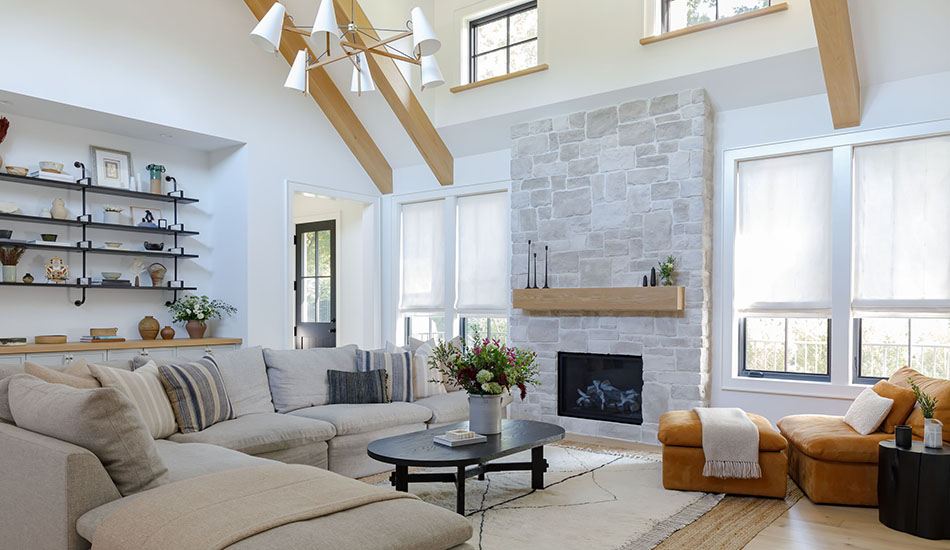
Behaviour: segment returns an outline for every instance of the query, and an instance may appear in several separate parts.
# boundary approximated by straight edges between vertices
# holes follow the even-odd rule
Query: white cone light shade
[[[279,2],[274,4],[260,21],[251,33],[251,38],[254,43],[269,53],[273,53],[279,48],[282,30],[286,11],[284,6]]]
[[[311,34],[311,39],[315,41],[315,46],[319,49],[324,45],[328,36],[332,35],[338,39],[340,38],[340,32],[336,18],[334,4],[333,0],[322,0],[316,16]]]
[[[433,88],[438,87],[444,84],[444,78],[434,56],[423,56],[421,59],[421,81],[424,88]]]
[[[361,53],[359,56],[359,67],[363,70],[358,70],[356,66],[353,69],[353,73],[351,87],[351,92],[368,92],[375,91],[375,87],[373,82],[365,53]]]
[[[426,18],[421,7],[416,7],[411,10],[411,17],[413,37],[413,50],[416,55],[421,56],[430,56],[436,53],[441,47],[441,43],[438,39],[433,29]]]
[[[297,54],[288,76],[283,87],[296,90],[302,92],[306,92],[307,68],[307,52],[301,49]]]

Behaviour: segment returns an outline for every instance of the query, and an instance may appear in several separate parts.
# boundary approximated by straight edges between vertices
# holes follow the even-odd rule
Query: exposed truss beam
[[[829,101],[833,124],[836,129],[858,126],[861,118],[860,85],[856,62],[847,0],[811,0],[811,8],[814,21],[822,67]]]

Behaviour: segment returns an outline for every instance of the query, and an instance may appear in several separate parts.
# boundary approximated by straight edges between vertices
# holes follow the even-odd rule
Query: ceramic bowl
[[[144,249],[152,251],[161,251],[164,247],[164,243],[151,243],[146,241],[144,244]]]
[[[122,247],[123,243],[121,242],[104,242],[105,247],[111,249],[118,249]]]
[[[10,239],[12,236],[12,230],[4,229],[0,229],[0,239]]]
[[[18,176],[24,176],[28,175],[29,170],[25,167],[11,166],[7,166],[6,169],[7,173]]]
[[[57,240],[58,236],[55,234],[41,234],[41,237],[43,241],[50,242],[54,242]]]
[[[56,173],[61,173],[65,165],[62,163],[50,161],[43,161],[39,163],[41,171]]]
[[[101,275],[104,280],[116,280],[120,278],[122,274],[121,272],[101,272]]]

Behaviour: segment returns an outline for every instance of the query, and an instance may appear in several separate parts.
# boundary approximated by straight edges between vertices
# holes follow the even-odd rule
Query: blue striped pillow
[[[411,354],[407,351],[401,352],[389,353],[383,350],[357,350],[357,370],[363,372],[384,369],[388,375],[388,391],[391,402],[401,401],[410,402],[414,401]]]
[[[217,365],[212,357],[207,356],[199,360],[184,364],[171,364],[158,366],[160,377],[173,409],[181,433],[190,433],[203,430],[216,423],[233,418],[233,410],[224,383]]]

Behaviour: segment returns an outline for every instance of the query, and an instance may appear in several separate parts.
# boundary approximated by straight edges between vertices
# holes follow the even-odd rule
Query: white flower
[[[197,316],[197,317],[199,320],[204,319],[205,315],[203,313],[199,313]]]
[[[490,383],[483,383],[481,386],[482,390],[489,393],[491,388]]]

